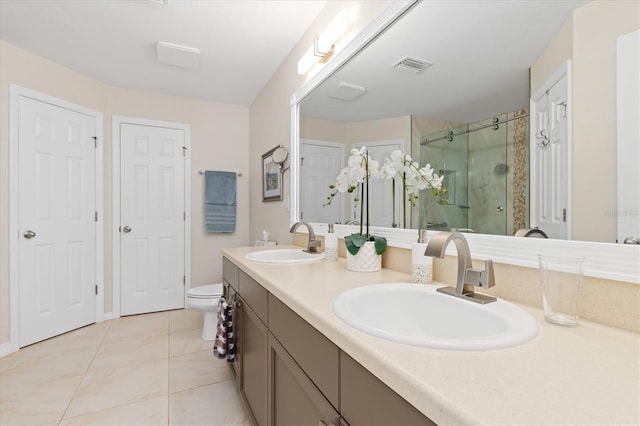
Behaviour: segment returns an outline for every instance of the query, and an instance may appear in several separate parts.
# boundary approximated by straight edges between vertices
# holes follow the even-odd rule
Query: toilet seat
[[[219,283],[217,284],[212,284],[194,287],[190,288],[187,293],[188,297],[199,299],[208,299],[220,297],[223,293],[223,284]]]

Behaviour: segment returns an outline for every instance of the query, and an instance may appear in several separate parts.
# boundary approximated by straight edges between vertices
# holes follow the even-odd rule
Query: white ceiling
[[[330,77],[302,102],[301,115],[343,122],[361,121],[410,115],[415,115],[462,123],[471,122],[529,107],[529,69],[574,10],[588,1],[546,0],[464,0],[448,1],[426,0],[416,6],[349,63]],[[342,82],[366,88],[365,94],[353,101],[336,100],[329,96]],[[391,66],[407,55],[433,63],[428,69],[416,74],[395,69]]]
[[[327,1],[277,1],[169,0],[167,5],[151,0],[0,0],[0,38],[9,43],[111,85],[211,100],[218,102],[249,106],[325,5]],[[193,70],[157,63],[156,44],[159,40],[201,49],[201,60],[199,66]]]

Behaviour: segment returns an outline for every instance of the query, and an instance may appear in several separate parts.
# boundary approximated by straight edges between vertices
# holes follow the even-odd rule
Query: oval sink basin
[[[439,349],[460,350],[486,350],[506,348],[522,344],[537,336],[539,328],[536,319],[520,308],[502,300],[483,305],[436,292],[437,286],[397,283],[365,286],[346,291],[338,296],[334,301],[332,307],[336,316],[345,323],[368,334],[392,341],[410,345]]]
[[[325,254],[321,252],[312,254],[306,252],[300,249],[275,249],[271,250],[267,250],[251,252],[245,255],[245,259],[252,261],[258,262],[280,264],[296,264],[317,262],[324,260]]]

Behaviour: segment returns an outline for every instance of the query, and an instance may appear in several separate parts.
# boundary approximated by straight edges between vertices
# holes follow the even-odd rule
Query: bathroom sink
[[[437,286],[415,284],[396,283],[364,286],[343,292],[334,301],[332,307],[336,316],[345,323],[365,333],[399,343],[437,349],[462,350],[488,350],[512,347],[522,344],[534,338],[538,333],[538,325],[535,319],[522,309],[510,303],[501,300],[483,305],[436,292]]]
[[[257,262],[277,264],[300,264],[316,262],[324,260],[325,254],[321,252],[311,254],[299,249],[275,249],[271,250],[265,250],[252,252],[245,255],[245,259]]]

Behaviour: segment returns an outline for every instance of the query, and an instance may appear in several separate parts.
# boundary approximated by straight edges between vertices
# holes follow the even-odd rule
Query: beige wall
[[[575,11],[531,68],[531,93],[535,93],[554,71],[568,59],[572,59],[572,106],[573,110],[572,139],[572,165],[573,239],[603,242],[615,242],[617,231],[617,220],[615,214],[617,208],[616,173],[617,166],[616,151],[616,38],[640,28],[640,3],[635,1],[623,1],[608,0],[591,2]]]
[[[280,144],[290,148],[291,138],[290,101],[292,96],[313,74],[314,69],[306,76],[297,75],[297,62],[312,44],[314,36],[324,30],[335,16],[344,8],[354,12],[354,20],[351,35],[357,34],[387,7],[389,0],[379,1],[330,1],[300,40],[250,107],[250,166],[252,170],[261,170],[261,154]],[[291,243],[291,236],[288,232],[290,223],[290,213],[289,209],[290,197],[289,172],[284,175],[284,200],[280,202],[262,202],[260,175],[252,174],[250,189],[251,212],[250,223],[250,240],[260,239],[264,229],[270,231],[271,237],[280,244]]]
[[[249,146],[248,142],[249,108],[181,97],[112,87],[0,41],[0,344],[9,341],[10,322],[8,260],[8,154],[9,150],[8,127],[8,90],[11,83],[101,112],[104,120],[103,147],[105,235],[104,260],[105,313],[111,312],[112,303],[111,218],[111,115],[119,115],[189,124],[191,129],[191,157],[192,285],[196,285],[220,281],[222,277],[220,249],[225,247],[248,245],[249,201]],[[198,169],[223,170],[242,172],[244,176],[238,179],[238,212],[237,231],[233,234],[206,234],[203,229],[202,199],[203,195],[203,177],[197,174]]]

